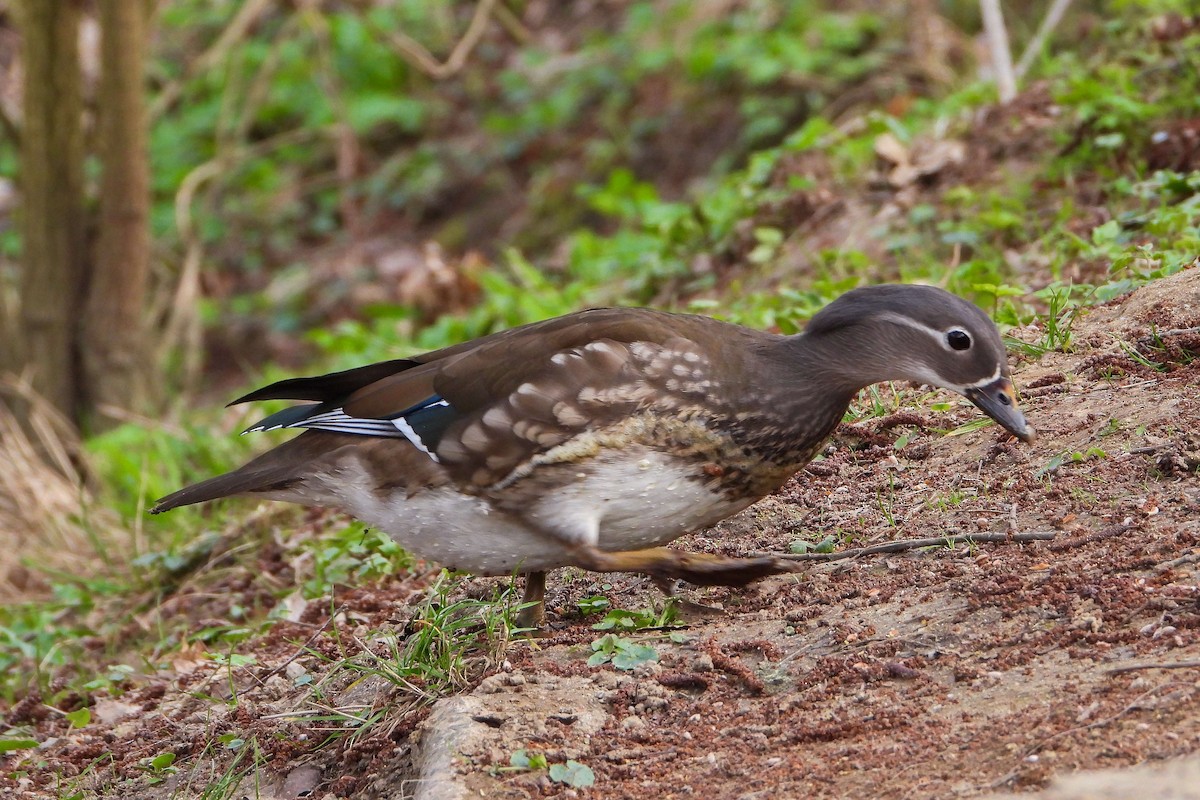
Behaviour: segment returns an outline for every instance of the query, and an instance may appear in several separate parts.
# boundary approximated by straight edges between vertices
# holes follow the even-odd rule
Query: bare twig
[[[991,62],[997,83],[999,98],[1002,103],[1008,103],[1016,97],[1016,83],[1007,33],[999,0],[979,0]]]
[[[1058,732],[1042,739],[1027,749],[1023,755],[1027,755],[1038,752],[1053,740],[1076,733],[1084,732],[1091,729],[1105,726],[1116,721],[1131,711],[1139,709],[1144,699],[1158,692],[1174,688],[1179,688],[1183,684],[1175,683],[1169,683],[1162,686],[1154,687],[1140,694],[1119,711],[1110,716],[1085,725],[1078,726]]]
[[[1157,330],[1153,331],[1152,335],[1142,338],[1151,340],[1156,337],[1184,335],[1200,333],[1200,326],[1178,329]]]
[[[497,0],[480,0],[468,28],[445,62],[439,62],[424,46],[414,39],[399,31],[381,31],[405,59],[415,67],[436,80],[442,80],[456,74],[464,67],[471,52],[480,41]]]
[[[329,617],[289,658],[272,669],[256,677],[260,685],[265,684],[270,677],[282,672],[298,658],[308,652],[315,641],[331,626],[338,615],[347,607],[347,603],[342,603],[333,610]]]
[[[1105,670],[1107,674],[1117,674],[1141,670],[1162,669],[1166,670],[1175,669],[1187,669],[1200,668],[1200,660],[1191,660],[1187,661],[1139,664],[1126,665]]]
[[[533,39],[533,34],[513,11],[503,2],[499,2],[494,9],[495,18],[516,42],[521,45],[528,45]]]
[[[1023,77],[1042,50],[1047,38],[1061,20],[1071,3],[1071,0],[1054,0],[1034,35],[1026,47],[1015,68],[1015,76],[1018,80]]]
[[[962,544],[1001,543],[1020,543],[1051,540],[1057,535],[1052,531],[1038,531],[1025,533],[991,533],[961,534],[915,539],[903,540],[830,553],[776,554],[759,553],[751,554],[756,556],[773,555],[787,560],[828,562],[885,553],[894,553],[923,548]]]
[[[193,77],[225,61],[227,54],[238,42],[246,37],[251,28],[261,15],[273,5],[274,0],[249,0],[240,7],[237,13],[210,48],[192,62],[185,77],[167,84],[149,108],[148,119],[154,120],[177,101],[182,93],[184,84]]]
[[[1185,565],[1200,562],[1200,550],[1196,550],[1192,552],[1171,560],[1156,565],[1155,572],[1164,572]]]
[[[1056,542],[1049,547],[1053,551],[1060,551],[1075,548],[1084,545],[1106,540],[1124,534],[1133,527],[1131,519],[1127,519],[1119,523],[1108,526],[1098,531],[1093,531],[1083,535],[1061,540]]]

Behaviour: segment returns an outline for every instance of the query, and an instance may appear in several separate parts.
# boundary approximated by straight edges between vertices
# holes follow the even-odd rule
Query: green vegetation
[[[1087,307],[1179,270],[1200,253],[1200,175],[1163,157],[1156,135],[1197,114],[1199,34],[1159,42],[1146,21],[1184,3],[1102,3],[1089,31],[1067,35],[1038,61],[1035,80],[1011,109],[995,109],[992,90],[964,74],[938,89],[918,79],[893,81],[903,28],[877,10],[831,11],[837,4],[798,2],[764,14],[756,3],[719,17],[693,19],[688,2],[638,3],[568,31],[557,46],[536,39],[511,10],[452,77],[437,81],[397,53],[392,34],[401,30],[436,54],[450,52],[473,5],[462,3],[316,4],[268,14],[211,59],[238,3],[174,0],[163,5],[153,71],[154,230],[162,264],[178,265],[197,247],[211,288],[199,315],[216,349],[281,334],[305,349],[287,365],[237,365],[262,375],[214,378],[214,384],[264,380],[349,366],[433,348],[595,304],[652,304],[794,333],[823,304],[858,283],[900,279],[938,284],[983,304],[1004,328],[1036,323],[1040,338],[1011,343],[1027,359],[1073,347],[1072,325]],[[331,596],[329,619],[345,587],[380,586],[410,577],[416,562],[385,535],[333,516],[229,504],[146,518],[148,503],[185,483],[230,468],[265,443],[235,432],[272,408],[215,411],[215,385],[183,397],[164,422],[135,421],[84,442],[87,479],[79,510],[68,519],[95,568],[26,559],[50,591],[0,608],[0,701],[9,706],[34,693],[71,727],[93,726],[87,707],[161,679],[184,648],[234,674],[253,665],[250,645],[289,617],[289,604]],[[333,626],[305,653],[319,656],[327,673],[305,676],[316,704],[341,677],[378,678],[397,688],[392,703],[362,709],[316,705],[303,719],[340,728],[329,740],[361,735],[399,709],[408,712],[477,680],[510,642],[513,596],[470,599],[443,573],[404,624],[371,630]],[[483,267],[462,274],[473,302],[437,309],[354,298],[355,283],[384,285],[391,277],[328,272],[329,249],[399,230],[405,240],[438,242],[456,271],[475,253]],[[627,611],[590,597],[580,612],[603,615],[587,663],[629,669],[658,658],[655,648],[625,634],[672,625],[675,609]],[[209,786],[216,797],[268,759],[262,741],[226,731],[205,745],[228,769]],[[915,162],[947,142],[964,153],[912,182],[891,184],[878,142],[886,135]],[[511,765],[578,788],[595,781],[588,767],[517,750]],[[850,409],[854,421],[894,413],[912,397],[883,385],[863,394]],[[0,754],[34,749],[30,721],[5,719]],[[146,779],[163,781],[187,759],[165,750],[144,760]],[[1047,482],[1058,468],[1107,456],[1094,448],[1058,455],[1036,473]],[[841,534],[792,543],[793,552],[829,552]],[[186,387],[188,358],[181,353],[167,380]],[[1163,365],[1130,344],[1128,356],[1150,370]],[[17,251],[11,228],[0,230],[0,253]],[[965,498],[957,492],[930,504],[949,508]],[[14,152],[4,144],[0,166],[11,166]],[[891,516],[891,491],[877,498]],[[665,163],[691,149],[685,165]],[[988,424],[975,419],[950,434]]]
[[[577,761],[569,759],[564,763],[549,764],[544,753],[530,752],[525,749],[518,749],[510,755],[510,767],[505,771],[532,771],[547,770],[547,774],[551,781],[577,788],[585,788],[595,785],[595,775],[591,768]]]

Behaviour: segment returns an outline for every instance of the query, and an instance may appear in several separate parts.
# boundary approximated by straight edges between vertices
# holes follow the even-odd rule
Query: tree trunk
[[[17,5],[23,42],[24,78],[24,106],[20,171],[22,194],[21,221],[22,251],[20,359],[35,389],[69,419],[75,419],[81,406],[78,341],[79,322],[86,276],[86,235],[84,205],[82,92],[77,40],[81,9],[77,1],[24,0]]]
[[[102,165],[97,256],[86,303],[81,348],[89,409],[101,411],[94,419],[101,422],[105,406],[127,409],[144,407],[148,400],[148,355],[144,309],[150,257],[149,220],[150,200],[146,114],[144,100],[144,59],[148,22],[145,4],[126,0],[103,0],[99,3],[102,70],[99,93],[99,149]]]

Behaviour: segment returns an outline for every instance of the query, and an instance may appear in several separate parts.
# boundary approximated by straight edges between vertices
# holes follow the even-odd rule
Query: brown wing
[[[457,481],[483,486],[499,481],[532,458],[566,442],[583,431],[602,428],[649,406],[677,411],[703,402],[715,390],[706,340],[716,336],[718,352],[726,353],[722,338],[741,339],[744,330],[708,319],[634,309],[599,309],[532,325],[416,358],[423,364],[383,379],[354,393],[344,404],[345,413],[353,417],[390,418],[431,396],[445,399],[454,416],[439,429],[431,450]]]

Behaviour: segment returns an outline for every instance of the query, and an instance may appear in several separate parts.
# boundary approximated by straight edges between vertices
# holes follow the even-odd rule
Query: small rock
[[[593,680],[596,685],[604,689],[616,689],[621,682],[620,677],[614,672],[606,670],[602,670],[596,674]]]
[[[626,730],[638,730],[646,727],[646,722],[639,716],[635,715],[631,715],[622,720],[621,727]]]
[[[642,678],[653,677],[659,674],[663,671],[662,665],[656,661],[639,663],[634,669],[633,674],[637,677]]]
[[[712,657],[706,653],[702,653],[695,658],[692,663],[692,670],[696,672],[710,672],[714,670],[714,663]]]

